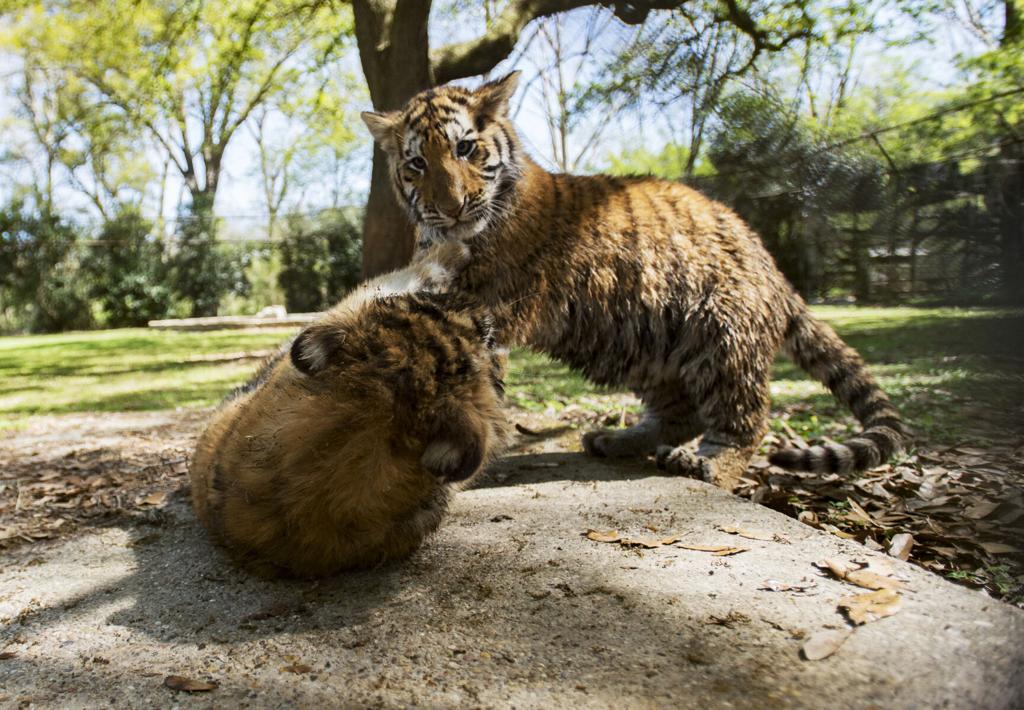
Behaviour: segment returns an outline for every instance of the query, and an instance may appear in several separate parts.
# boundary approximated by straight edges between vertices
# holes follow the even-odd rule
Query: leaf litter
[[[861,474],[825,475],[786,471],[756,458],[741,480],[739,494],[795,518],[808,525],[912,563],[961,583],[984,587],[992,596],[1024,607],[1024,438],[1012,433],[971,434],[971,442],[942,447],[919,447],[908,456]],[[765,438],[767,448],[796,444],[799,434],[790,426]],[[836,422],[827,432],[838,440],[846,437],[858,426],[851,419]],[[805,410],[806,405],[794,405],[781,413],[782,421]]]

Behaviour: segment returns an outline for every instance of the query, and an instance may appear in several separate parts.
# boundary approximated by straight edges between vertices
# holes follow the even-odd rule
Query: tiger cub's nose
[[[456,218],[460,216],[465,206],[465,199],[458,201],[453,201],[449,203],[440,203],[437,208],[446,216],[452,218]]]

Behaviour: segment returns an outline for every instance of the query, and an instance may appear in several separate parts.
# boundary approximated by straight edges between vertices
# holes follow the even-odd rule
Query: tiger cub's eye
[[[409,160],[410,165],[417,170],[421,171],[425,171],[427,166],[426,161],[421,157],[417,156]]]
[[[456,146],[456,153],[458,157],[467,157],[472,154],[475,147],[475,141],[471,140],[460,140]]]

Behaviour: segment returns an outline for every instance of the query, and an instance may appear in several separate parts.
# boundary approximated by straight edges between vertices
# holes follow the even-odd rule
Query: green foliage
[[[170,283],[177,297],[189,300],[192,317],[215,316],[222,298],[229,292],[243,294],[248,290],[248,281],[244,273],[252,254],[240,249],[233,249],[216,241],[217,221],[212,208],[212,195],[199,195],[177,221],[176,249],[171,258]]]
[[[75,251],[78,235],[73,226],[48,211],[35,212],[21,202],[15,201],[0,210],[0,304],[16,312],[16,320],[27,325],[32,332],[46,332],[89,327],[93,322]]]
[[[608,163],[607,172],[614,175],[652,175],[666,179],[676,180],[686,177],[690,154],[687,148],[669,143],[656,153],[642,147],[625,150],[616,155],[608,156]]]
[[[281,271],[277,280],[285,295],[287,309],[291,312],[311,312],[329,308],[361,280],[361,222],[349,212],[342,210],[325,210],[314,221],[300,215],[292,215],[287,218],[286,232],[280,244]]]
[[[784,273],[799,291],[810,298],[824,295],[828,287],[837,283],[836,275],[826,272],[830,254],[850,247],[856,265],[865,258],[869,247],[866,234],[856,232],[849,238],[840,231],[844,225],[832,217],[840,213],[873,211],[878,208],[883,188],[883,170],[877,160],[848,149],[828,148],[826,142],[814,134],[808,124],[770,98],[752,94],[734,94],[721,107],[722,122],[711,137],[707,156],[716,174],[698,183],[735,208],[759,233]],[[855,290],[863,297],[870,295],[861,283]]]
[[[99,304],[104,315],[104,323],[109,327],[144,326],[147,321],[167,317],[172,305],[172,294],[167,282],[167,269],[164,244],[158,235],[154,235],[152,225],[133,207],[123,207],[103,227],[95,241],[90,243],[91,250],[82,264],[90,283],[89,295]]]

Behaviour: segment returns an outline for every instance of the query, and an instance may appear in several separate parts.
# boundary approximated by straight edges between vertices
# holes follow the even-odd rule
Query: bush
[[[284,236],[279,247],[282,266],[277,281],[284,292],[287,309],[291,312],[311,312],[327,309],[340,299],[361,280],[361,222],[353,212],[333,209],[324,211],[314,220],[295,215],[288,216]]]
[[[216,242],[216,218],[213,212],[212,199],[206,196],[196,198],[186,212],[178,218],[177,248],[171,260],[171,274],[170,283],[176,295],[191,302],[191,315],[195,317],[216,315],[222,297],[229,292],[245,296],[248,291],[248,281],[244,272],[249,263],[249,256],[242,250]]]
[[[112,327],[144,326],[149,320],[167,317],[172,305],[172,292],[167,282],[168,270],[165,260],[165,247],[159,236],[152,233],[152,224],[141,216],[136,207],[125,207],[105,223],[83,265],[90,280],[89,294],[102,309],[106,325]]]
[[[5,307],[13,311],[15,322],[33,332],[50,332],[91,327],[92,321],[85,280],[81,276],[76,250],[81,240],[74,226],[48,211],[36,213],[19,201],[14,201],[0,211],[0,291]]]

